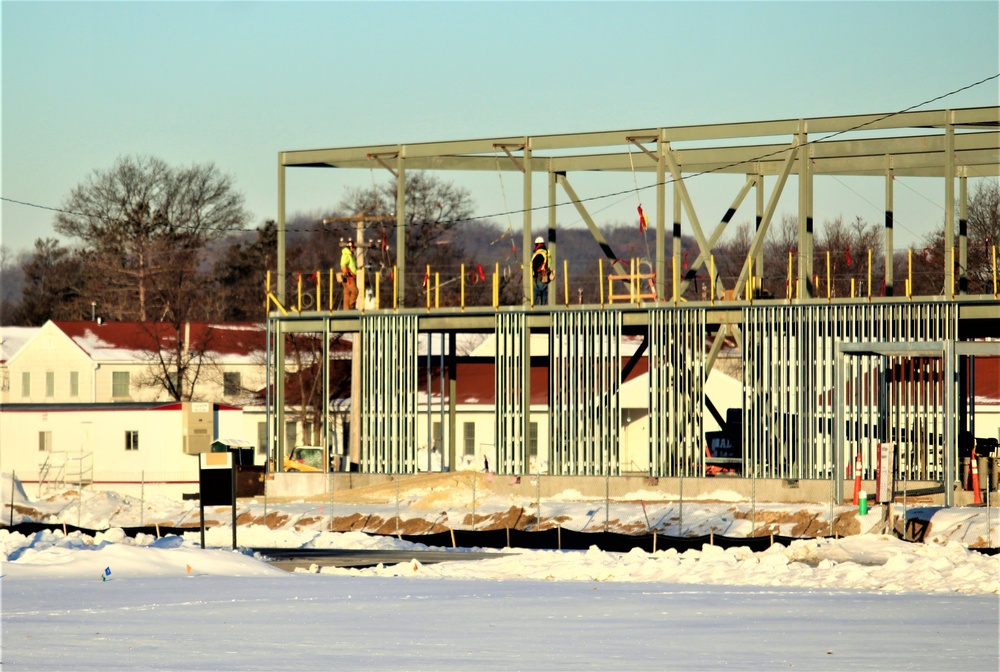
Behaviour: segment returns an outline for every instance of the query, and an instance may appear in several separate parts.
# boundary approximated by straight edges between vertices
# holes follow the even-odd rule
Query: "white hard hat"
[[[537,236],[539,237],[536,237],[534,243],[537,244],[544,244],[544,241],[542,237],[541,236]]]

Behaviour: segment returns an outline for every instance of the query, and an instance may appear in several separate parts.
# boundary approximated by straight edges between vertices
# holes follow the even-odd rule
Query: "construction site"
[[[330,367],[323,367],[325,463],[317,472],[269,474],[271,494],[326,497],[362,483],[372,485],[427,471],[482,471],[508,488],[565,490],[604,495],[612,478],[623,493],[634,486],[682,496],[724,488],[757,499],[845,503],[861,486],[885,502],[902,490],[947,506],[983,502],[996,489],[1000,411],[1000,319],[995,243],[985,282],[970,294],[967,219],[970,180],[1000,177],[1000,106],[390,145],[285,151],[278,154],[278,257],[275,275],[268,278],[268,420],[273,463],[293,449],[283,431],[287,409],[285,339],[294,334],[324,334],[323,361],[331,359],[333,335],[353,342],[350,404],[332,403]],[[406,250],[405,188],[408,171],[490,171],[498,168],[523,178],[521,205],[521,303],[499,305],[499,267],[482,276],[495,287],[491,305],[465,305],[463,268],[460,305],[440,306],[430,280],[420,302],[405,295],[406,255],[398,255],[388,281],[359,263],[357,308],[345,310],[334,300],[334,270],[324,291],[317,285],[312,305],[304,307],[284,258],[286,183],[297,170],[384,170],[396,180],[395,249]],[[814,255],[813,194],[816,183],[837,176],[862,177],[885,185],[882,259],[864,258],[849,293],[832,292],[828,267]],[[579,173],[655,174],[655,202],[648,210],[656,251],[650,259],[621,260],[609,246],[573,183]],[[912,260],[901,277],[894,242],[894,181],[902,177],[930,178],[944,203],[943,283],[931,294],[913,294]],[[608,259],[600,271],[600,300],[593,304],[572,303],[567,260],[559,257],[556,209],[569,204],[575,209]],[[755,219],[754,239],[738,276],[726,283],[716,270],[713,251],[737,213],[750,210]],[[766,259],[762,249],[784,195],[798,213],[798,252],[785,259]],[[543,303],[530,291],[531,243],[540,230],[556,277]],[[739,184],[727,205],[697,203],[687,188],[690,179],[735,178]],[[786,276],[784,296],[762,291],[764,274]],[[474,356],[460,354],[457,343],[472,334],[482,346]],[[682,263],[682,236],[693,236],[698,246],[689,263]],[[722,373],[739,384],[722,399],[714,377]],[[696,274],[707,278],[707,291],[692,297],[689,287]],[[461,433],[476,418],[471,452]]]

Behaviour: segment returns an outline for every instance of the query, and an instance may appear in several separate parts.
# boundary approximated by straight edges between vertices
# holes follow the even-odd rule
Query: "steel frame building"
[[[623,334],[641,334],[650,372],[650,476],[704,475],[704,383],[726,338],[736,341],[741,353],[744,391],[744,473],[764,478],[832,478],[838,489],[848,455],[862,453],[869,474],[878,440],[900,443],[900,469],[915,479],[944,483],[947,503],[953,494],[959,425],[967,422],[960,372],[976,357],[1000,355],[1000,306],[995,295],[966,294],[968,178],[1000,176],[1000,106],[962,109],[815,118],[279,152],[277,302],[285,303],[285,194],[288,169],[386,169],[397,180],[396,248],[406,249],[405,189],[407,170],[492,171],[501,168],[523,174],[522,267],[529,268],[533,213],[546,212],[550,255],[557,256],[556,211],[558,187],[569,198],[609,257],[614,256],[569,179],[580,171],[655,172],[655,298],[623,305],[557,306],[554,296],[543,306],[469,307],[428,310],[409,308],[268,314],[275,380],[283,380],[282,335],[295,332],[356,333],[362,356],[356,356],[355,458],[364,471],[416,471],[417,341],[419,334],[483,332],[496,336],[496,438],[500,472],[524,474],[530,391],[530,333],[548,334],[551,471],[563,474],[618,474],[620,345]],[[813,191],[815,179],[850,175],[885,181],[885,296],[860,299],[818,297],[813,286]],[[930,297],[899,296],[892,275],[894,177],[929,176],[943,181],[946,249],[955,249],[956,265],[945,264],[942,292]],[[679,275],[682,225],[696,238],[700,252],[692,267],[702,269],[736,211],[752,190],[756,197],[757,226],[748,258],[732,288],[710,276],[710,301],[678,302],[689,281]],[[785,185],[791,175],[798,175],[798,254],[794,299],[760,301],[751,290],[764,271],[763,243]],[[743,185],[713,231],[706,231],[687,189],[686,178],[718,173],[746,175]],[[547,177],[547,205],[536,206],[532,186],[536,172]],[[269,404],[278,423],[283,423],[283,386],[277,385]],[[668,232],[673,239],[671,264],[665,252]],[[404,277],[406,260],[400,258],[396,277]],[[284,451],[282,432],[276,432],[276,450]],[[624,276],[628,270],[615,263],[613,272]],[[672,229],[668,229],[668,202],[672,203]],[[448,433],[454,446],[454,413]],[[765,176],[775,178],[768,194]],[[737,300],[721,301],[728,291]]]

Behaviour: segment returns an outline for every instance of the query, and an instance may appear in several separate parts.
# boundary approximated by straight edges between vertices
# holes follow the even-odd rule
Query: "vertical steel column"
[[[967,235],[968,213],[967,176],[967,167],[962,166],[959,178],[959,241],[958,270],[959,274],[958,287],[959,294],[968,294],[968,277],[967,273],[968,263],[968,246]]]
[[[286,215],[285,211],[286,183],[285,167],[279,153],[278,178],[277,213],[277,241],[276,255],[277,265],[277,285],[275,294],[282,305],[286,304],[285,297],[286,275]]]
[[[649,375],[650,475],[664,477],[705,476],[705,456],[702,418],[704,414],[704,385],[707,374],[704,344],[706,333],[705,309],[685,309],[664,308],[649,310]]]
[[[944,265],[944,296],[948,297],[952,296],[954,285],[954,268],[951,263],[951,252],[955,242],[955,183],[956,172],[955,151],[955,135],[953,122],[954,114],[952,110],[947,110],[945,128],[945,188],[944,201],[945,215],[943,261]]]
[[[418,385],[418,343],[417,320],[416,315],[365,315],[360,318],[361,368],[360,430],[361,445],[360,462],[362,471],[384,473],[415,473],[418,466],[416,462],[416,428]]]
[[[944,506],[954,506],[954,501],[958,459],[955,421],[958,401],[956,393],[957,383],[955,344],[953,340],[949,339],[944,342],[943,362],[944,376],[944,445],[943,466]]]
[[[672,295],[675,300],[680,297],[677,296],[681,268],[682,252],[681,221],[681,210],[682,206],[680,192],[680,183],[675,180],[673,191],[673,220],[672,243],[672,258],[671,281]]]
[[[522,251],[523,260],[522,281],[524,287],[523,304],[526,308],[532,304],[534,292],[534,280],[531,268],[531,260],[533,252],[532,235],[532,178],[531,159],[530,138],[526,138],[523,150],[523,208]]]
[[[331,336],[329,320],[324,320],[323,328],[322,365],[322,375],[321,379],[323,411],[322,409],[323,444],[327,453],[327,463],[324,468],[325,472],[331,469],[331,455],[333,447],[331,414],[330,369],[330,346]],[[316,299],[318,305],[319,297]]]
[[[549,296],[549,305],[555,305],[560,302],[555,299],[560,294],[559,285],[567,288],[568,284],[564,284],[567,278],[562,278],[559,269],[557,251],[556,190],[556,180],[554,172],[547,172],[547,189],[549,202],[548,213],[548,238],[549,264],[550,268],[557,271],[557,280],[550,289]],[[568,303],[568,297],[563,293],[564,300]]]
[[[405,163],[404,159],[405,147],[401,145],[398,152],[396,169],[397,175],[396,210],[396,271],[394,277],[394,282],[396,286],[398,305],[405,306],[406,268],[406,218],[405,177]]]
[[[844,449],[838,448],[846,445],[846,411],[844,402],[847,378],[845,356],[838,348],[835,358],[834,399],[834,444],[837,448],[833,451],[832,474],[833,492],[832,497],[834,504],[844,501],[844,488],[843,484],[845,471],[842,461]]]
[[[665,148],[666,141],[665,130],[661,128],[658,133],[657,154],[657,172],[656,195],[657,202],[656,219],[656,268],[655,289],[658,302],[664,300],[665,296],[666,261],[665,254],[665,202],[666,168]]]
[[[764,200],[764,176],[758,172],[754,178],[756,202],[755,235],[760,235],[760,231],[763,221],[765,209]],[[764,259],[763,246],[759,247],[757,255],[754,259],[754,264],[758,277],[762,279],[764,276]],[[715,291],[713,284],[713,292]]]
[[[800,122],[800,129],[797,137],[799,145],[798,149],[799,203],[798,223],[799,239],[799,262],[798,266],[799,290],[799,297],[811,297],[816,295],[815,289],[812,284],[813,260],[813,224],[809,204],[808,192],[809,174],[809,148],[807,144],[807,131],[806,122],[803,118]]]
[[[886,155],[885,213],[884,252],[884,296],[893,296],[894,269],[893,267],[894,255],[893,247],[894,243],[894,235],[893,226],[894,222],[893,183],[894,177],[893,160],[891,155]],[[872,295],[877,295],[873,290]]]
[[[275,416],[274,434],[276,447],[275,470],[284,471],[284,458],[287,452],[286,447],[285,414],[285,366],[286,362],[283,321],[275,320],[276,328],[271,331],[274,341],[273,355],[274,393],[272,399]]]
[[[525,418],[531,410],[525,406],[526,372],[531,361],[526,362],[528,333],[525,313],[500,312],[496,315],[495,330],[496,349],[495,360],[495,398],[496,416],[495,439],[497,455],[497,473],[512,475],[524,473],[527,465],[526,452]]]

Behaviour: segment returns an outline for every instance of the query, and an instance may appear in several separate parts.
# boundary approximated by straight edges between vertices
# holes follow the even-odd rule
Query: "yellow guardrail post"
[[[997,260],[997,246],[992,246],[992,256],[993,278],[994,297],[997,298],[998,292],[998,283]]]
[[[394,265],[392,270],[393,290],[393,308],[394,310],[398,309],[398,285],[399,281],[398,276],[398,266]]]
[[[832,293],[831,258],[831,254],[830,250],[826,250],[826,255],[827,287],[828,303],[832,297]]]
[[[710,270],[709,285],[711,305],[714,305],[716,297],[715,292],[716,280],[715,282],[716,274],[716,268],[714,254],[710,254]]]
[[[498,310],[499,304],[499,261],[495,265],[495,269],[493,275],[493,307]]]
[[[321,275],[319,271],[315,271],[316,285],[316,310],[319,311],[321,310]]]
[[[429,312],[431,305],[430,266],[431,265],[427,265],[424,278],[425,278],[426,307]]]
[[[328,301],[328,309],[331,313],[334,309],[334,291],[335,273],[332,267],[331,269],[330,267],[328,276],[329,278]]]
[[[565,297],[565,305],[568,306],[569,302],[569,294],[568,271],[568,261],[564,258],[563,265],[564,293]]]
[[[288,312],[275,295],[270,290],[271,281],[270,277],[272,273],[268,270],[266,273],[266,287],[267,291],[265,303],[265,312],[269,312],[270,304],[273,303],[283,315],[287,316]]]
[[[440,308],[440,283],[439,272],[435,272],[434,276],[435,280],[435,309]]]
[[[364,313],[365,309],[365,270],[362,266],[358,271],[358,298],[354,307]]]
[[[678,300],[678,284],[677,279],[676,258],[672,256],[671,259],[671,267],[672,289],[672,295],[673,303],[676,307]]]
[[[790,303],[793,297],[792,284],[793,255],[791,251],[789,251],[788,256],[788,269],[786,283],[786,290],[787,298]]]
[[[599,283],[600,304],[603,308],[605,302],[604,299],[604,288],[603,263],[603,259],[599,259]]]
[[[375,274],[375,308],[380,310],[380,282],[381,272]]]
[[[908,249],[908,272],[906,294],[907,298],[910,299],[912,295],[912,264],[913,252],[912,247]]]
[[[301,315],[302,307],[302,280],[301,271],[297,271],[297,312]]]
[[[950,296],[954,298],[955,292],[956,273],[955,260],[955,248],[953,245],[950,249],[950,260],[952,272],[951,275],[952,282],[950,284],[949,288]]]

